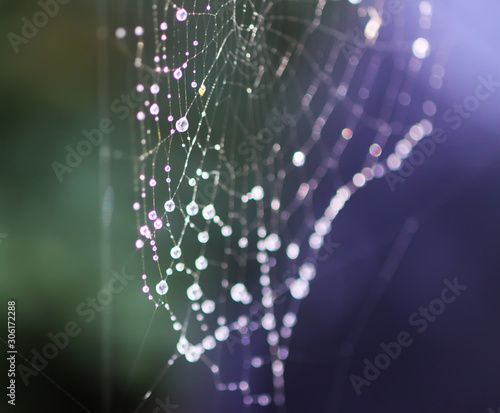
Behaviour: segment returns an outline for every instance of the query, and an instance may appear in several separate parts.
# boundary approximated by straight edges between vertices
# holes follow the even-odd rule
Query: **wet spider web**
[[[444,55],[431,41],[432,6],[429,2],[371,1],[296,1],[207,0],[190,2],[146,1],[137,2],[137,25],[128,33],[121,27],[115,32],[118,39],[133,38],[135,46],[136,91],[145,97],[136,113],[138,158],[136,179],[138,230],[136,245],[142,256],[144,285],[142,291],[156,309],[170,313],[172,333],[178,336],[177,352],[170,357],[167,368],[180,358],[205,364],[212,372],[216,390],[240,394],[240,410],[252,411],[267,406],[286,409],[284,371],[301,301],[307,297],[319,263],[332,254],[336,246],[329,239],[333,221],[342,214],[352,196],[376,179],[385,179],[388,172],[397,171],[416,145],[432,132],[436,93],[442,85]],[[268,388],[263,391],[256,378],[261,371],[273,376]],[[159,384],[158,380],[145,392],[145,402]]]

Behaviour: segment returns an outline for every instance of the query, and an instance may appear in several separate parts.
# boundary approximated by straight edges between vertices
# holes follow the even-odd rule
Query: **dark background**
[[[437,122],[450,136],[393,194],[384,179],[372,183],[353,198],[333,227],[332,240],[342,245],[319,268],[320,275],[302,306],[287,366],[287,392],[289,412],[483,412],[500,407],[500,336],[499,329],[500,299],[500,219],[500,89],[454,131],[446,122]],[[25,386],[18,375],[16,408],[10,408],[3,395],[0,411],[82,411],[75,399],[93,413],[100,410],[99,315],[89,324],[75,311],[78,305],[99,292],[100,221],[99,216],[99,161],[97,148],[59,182],[51,166],[53,162],[64,162],[67,144],[74,148],[82,140],[82,131],[99,125],[95,4],[71,1],[15,54],[6,34],[20,31],[22,16],[32,16],[39,6],[34,2],[4,1],[0,3],[0,27],[4,37],[0,44],[1,189],[0,196],[0,233],[9,235],[0,240],[0,297],[5,306],[1,318],[4,326],[8,300],[16,300],[18,364],[49,342],[47,334],[61,332],[68,322],[74,321],[83,329],[54,360]],[[112,300],[113,411],[133,411],[170,356],[175,338],[164,328],[165,314],[153,314],[153,309],[140,291],[139,277]],[[436,117],[474,92],[480,75],[500,80],[500,30],[497,21],[500,7],[495,1],[474,1],[441,2],[437,32],[454,40]],[[347,373],[362,374],[364,358],[371,360],[380,352],[379,343],[393,341],[400,331],[411,331],[414,343],[358,397],[347,380],[340,405],[330,399],[339,383],[340,346],[368,300],[377,276],[407,218],[414,217],[421,223],[378,305],[373,310],[354,353]],[[136,224],[131,205],[134,199],[130,145],[129,120],[110,114],[116,130],[110,135],[113,161],[111,179],[115,193],[112,232],[112,268],[136,276],[140,260],[133,248]],[[188,365],[181,360],[169,373],[142,411],[154,411],[154,399],[170,397],[178,412],[208,412],[214,395],[212,377],[202,365]],[[421,335],[408,326],[408,316],[440,295],[444,281],[456,278],[469,288]],[[108,103],[132,88],[128,79],[131,60],[109,41],[110,69]],[[119,10],[112,10],[109,27],[112,32],[120,16]]]

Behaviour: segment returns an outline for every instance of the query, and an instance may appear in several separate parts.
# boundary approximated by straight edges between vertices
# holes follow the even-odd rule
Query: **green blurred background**
[[[33,359],[32,349],[40,351],[50,341],[47,334],[63,332],[68,322],[76,322],[82,331],[43,369],[44,375],[30,376],[28,387],[17,375],[17,395],[15,411],[84,411],[72,398],[93,412],[100,411],[101,374],[100,363],[102,313],[97,312],[95,319],[88,323],[75,309],[89,297],[95,297],[100,289],[100,238],[99,149],[95,147],[71,173],[63,173],[61,183],[52,166],[54,162],[65,163],[68,145],[75,150],[84,137],[82,131],[97,128],[102,118],[99,109],[98,73],[96,29],[97,19],[95,2],[69,1],[26,43],[20,43],[17,54],[8,33],[22,35],[23,17],[30,19],[42,9],[36,1],[0,2],[0,25],[3,38],[0,48],[0,83],[1,151],[0,234],[5,234],[0,241],[0,302],[6,308],[1,312],[2,340],[6,338],[7,300],[17,300],[17,337],[18,363],[28,364],[21,358]],[[155,309],[140,292],[141,283],[137,274],[140,260],[133,245],[136,229],[132,203],[134,199],[132,173],[130,120],[110,111],[110,103],[132,87],[126,82],[130,72],[130,59],[118,49],[112,32],[118,18],[125,17],[115,6],[109,16],[109,85],[108,102],[103,103],[115,128],[109,136],[112,151],[111,174],[114,196],[110,264],[111,268],[135,277],[123,291],[113,295],[110,338],[113,411],[131,411],[171,354],[169,329],[156,327],[157,323],[165,325],[164,314],[157,314],[142,354],[139,349]],[[2,394],[0,411],[10,408]],[[7,372],[7,364],[4,360],[1,372]],[[138,356],[138,369],[131,371]]]

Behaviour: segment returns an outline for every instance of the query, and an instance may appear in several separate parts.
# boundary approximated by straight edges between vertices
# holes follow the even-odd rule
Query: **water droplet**
[[[429,56],[430,50],[430,45],[427,39],[423,38],[418,38],[413,42],[412,47],[412,51],[415,56],[419,59],[424,59]]]
[[[203,270],[207,268],[208,264],[208,262],[206,258],[202,256],[200,256],[200,257],[196,259],[195,264],[196,268],[200,270]]]
[[[171,249],[170,253],[172,257],[172,258],[176,259],[180,257],[182,254],[182,253],[181,249],[177,246],[176,246]]]
[[[176,127],[177,131],[181,133],[186,131],[188,129],[189,125],[189,123],[186,117],[183,117],[176,121]]]
[[[150,88],[151,95],[152,94],[158,94],[160,90],[160,88],[158,84],[153,84]]]
[[[181,69],[179,68],[177,68],[173,73],[173,77],[177,80],[179,80],[182,76],[183,74]]]
[[[369,151],[372,156],[377,157],[381,155],[382,150],[380,146],[380,145],[377,144],[375,143],[370,146]]]
[[[275,328],[276,324],[274,315],[271,313],[267,313],[262,319],[261,323],[262,323],[263,328],[267,330],[271,330]]]
[[[221,228],[221,232],[224,237],[227,237],[231,235],[232,233],[232,228],[228,225],[226,225]]]
[[[259,186],[255,186],[251,191],[252,197],[254,200],[262,200],[262,199],[264,195],[264,191],[262,187],[263,186],[257,185]]]
[[[159,111],[159,107],[156,103],[152,105],[151,105],[150,109],[150,113],[153,115],[158,115]]]
[[[178,21],[184,21],[186,20],[188,15],[187,11],[184,8],[180,8],[176,13],[176,17]]]
[[[167,292],[169,288],[168,285],[165,280],[161,280],[156,286],[156,290],[158,294],[163,295],[165,295]]]
[[[126,34],[126,30],[122,27],[120,27],[116,29],[115,34],[116,38],[121,39],[125,38]]]
[[[295,314],[296,313],[289,312],[285,314],[285,315],[283,318],[283,325],[287,327],[293,327],[296,323],[297,318]]]
[[[154,221],[154,228],[158,230],[162,228],[163,224],[161,218],[160,220],[159,218]]]
[[[201,298],[203,294],[199,284],[194,283],[196,284],[191,285],[187,290],[187,295],[190,300],[195,301]]]
[[[189,343],[185,337],[180,337],[177,346],[177,348],[180,354],[185,354],[189,347]]]
[[[200,243],[206,243],[209,239],[209,235],[207,231],[203,231],[198,234],[198,239]]]
[[[299,269],[299,276],[304,280],[309,281],[315,278],[316,274],[316,269],[314,265],[310,262],[305,262]]]
[[[164,207],[165,211],[168,212],[172,212],[175,208],[175,204],[173,200],[169,200],[165,202]]]
[[[241,283],[236,283],[231,289],[230,293],[232,298],[235,302],[239,302],[241,301],[243,296],[247,294],[247,291],[245,286]]]
[[[185,355],[187,361],[193,363],[199,360],[200,359],[201,353],[205,350],[202,348],[198,348],[198,346],[191,346],[188,350]]]
[[[290,244],[289,244],[286,251],[287,255],[290,259],[296,259],[300,253],[300,248],[297,243],[292,243]]]
[[[226,326],[221,326],[215,330],[215,338],[219,341],[224,341],[228,339],[229,335],[230,332],[228,327]]]
[[[303,152],[299,151],[298,151],[294,153],[292,163],[297,167],[303,166],[305,162],[305,156]]]
[[[187,215],[193,216],[197,214],[199,210],[198,205],[193,201],[186,206],[186,212],[189,214]]]
[[[268,251],[276,251],[280,248],[281,244],[280,237],[276,234],[271,234],[266,238],[265,243],[265,245]]]
[[[212,219],[215,215],[216,212],[214,206],[211,204],[206,206],[203,209],[202,214],[205,219],[208,220]]]
[[[204,338],[202,342],[203,346],[206,350],[210,350],[216,347],[216,342],[213,336],[208,336]]]
[[[290,289],[291,294],[294,298],[299,300],[304,298],[308,295],[309,291],[309,282],[301,278],[300,278],[296,280],[291,284]]]
[[[205,314],[209,314],[213,312],[215,309],[215,305],[214,301],[210,300],[205,300],[202,304],[201,306],[202,310]]]

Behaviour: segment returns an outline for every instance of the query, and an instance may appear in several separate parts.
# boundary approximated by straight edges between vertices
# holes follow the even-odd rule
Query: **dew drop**
[[[206,206],[203,209],[202,214],[205,219],[208,220],[212,219],[215,215],[216,212],[214,206],[211,204]]]
[[[165,295],[167,292],[169,288],[165,280],[161,280],[156,286],[156,289],[157,293],[161,295]]]
[[[196,259],[195,264],[196,268],[200,270],[203,270],[207,268],[208,264],[208,262],[206,258],[202,256],[200,256],[200,257]]]
[[[186,117],[183,117],[176,121],[176,127],[177,131],[181,133],[186,131],[188,129],[189,125],[189,123]]]
[[[199,284],[194,283],[196,284],[192,284],[187,290],[187,295],[190,300],[195,301],[201,298],[203,294]]]
[[[295,299],[299,300],[304,298],[308,295],[309,291],[309,282],[301,278],[300,278],[296,280],[291,284],[290,289],[291,294]]]
[[[218,341],[224,341],[228,339],[229,335],[230,332],[228,327],[226,326],[221,326],[215,330],[215,336]]]
[[[202,303],[201,307],[202,311],[206,314],[211,314],[215,309],[215,305],[214,301],[210,300],[206,300]]]
[[[188,15],[187,11],[184,8],[180,8],[176,13],[176,17],[178,21],[184,21],[186,20]]]
[[[116,29],[115,34],[116,38],[121,39],[125,38],[126,34],[126,30],[122,27],[120,27]]]
[[[206,243],[209,239],[209,235],[207,231],[203,231],[198,234],[198,239],[200,243]]]
[[[159,114],[159,108],[158,104],[154,103],[156,104],[151,105],[150,110],[151,115],[155,115],[154,116]]]
[[[182,253],[181,249],[177,246],[176,246],[171,249],[170,253],[172,257],[172,258],[176,259],[180,257],[182,254]]]
[[[198,205],[193,201],[186,206],[186,211],[188,215],[193,216],[197,214],[199,210]]]
[[[165,211],[168,212],[172,212],[175,208],[175,204],[173,200],[169,200],[165,202],[164,207]]]
[[[173,77],[177,80],[179,80],[182,76],[183,74],[181,69],[179,68],[177,68],[173,73]]]
[[[163,224],[162,220],[159,218],[154,221],[154,228],[158,230],[162,228]]]
[[[213,336],[208,336],[204,338],[202,342],[203,346],[206,350],[210,350],[216,347],[216,342]]]
[[[296,167],[300,167],[304,165],[305,161],[305,156],[303,152],[299,151],[298,151],[294,153],[292,162]]]
[[[221,232],[224,237],[229,237],[232,233],[232,228],[228,225],[226,225],[221,228]]]

